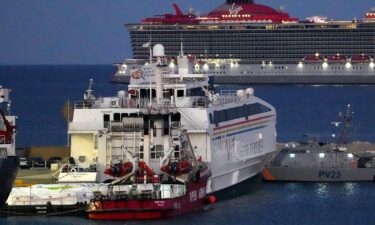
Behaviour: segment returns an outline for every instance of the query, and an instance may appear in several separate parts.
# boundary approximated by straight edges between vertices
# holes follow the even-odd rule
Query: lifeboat
[[[117,178],[118,177],[122,177],[132,172],[133,168],[133,163],[129,162],[127,162],[122,164],[123,163],[114,164],[110,165],[104,172],[106,174]]]
[[[368,63],[372,60],[371,59],[368,55],[361,54],[363,55],[356,55],[351,57],[351,62],[356,63]]]
[[[110,165],[105,171],[104,173],[108,175],[112,176],[116,178],[125,176],[129,174],[133,171],[133,163],[131,162],[125,162],[127,163],[122,163],[114,164]],[[154,174],[153,170],[149,167],[148,167],[146,163],[141,161],[141,162],[137,163],[140,171],[144,171],[148,174],[147,175],[153,176]]]
[[[178,160],[180,161],[176,161],[168,163],[168,165],[166,165],[162,166],[161,170],[166,173],[168,174],[175,175],[175,176],[178,175],[178,176],[183,174],[188,173],[192,170],[192,165],[186,160]]]
[[[375,21],[375,9],[374,7],[371,11],[365,14],[365,20],[368,21]]]
[[[306,63],[321,63],[323,61],[323,57],[319,56],[321,55],[315,54],[317,55],[313,55],[305,56],[303,60]]]
[[[346,56],[338,54],[337,55],[329,56],[327,57],[327,61],[331,63],[344,63],[348,61],[346,60],[348,60]]]

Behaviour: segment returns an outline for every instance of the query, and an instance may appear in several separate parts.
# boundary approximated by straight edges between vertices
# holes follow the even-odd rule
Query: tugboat
[[[8,103],[6,111],[3,111],[0,107],[0,208],[4,207],[6,201],[12,189],[14,180],[15,180],[19,166],[19,158],[15,154],[15,137],[16,129],[15,124],[16,120],[16,116],[10,116],[10,101],[9,99],[10,89],[5,89],[0,86],[0,103]]]
[[[310,140],[302,142],[298,145],[287,146],[280,151],[270,165],[263,170],[263,176],[266,181],[318,181],[327,182],[350,181],[375,181],[375,154],[370,152],[356,153],[347,151],[348,140],[347,135],[352,126],[352,109],[349,104],[345,115],[341,116],[342,122],[332,122],[336,126],[343,125],[336,145]]]

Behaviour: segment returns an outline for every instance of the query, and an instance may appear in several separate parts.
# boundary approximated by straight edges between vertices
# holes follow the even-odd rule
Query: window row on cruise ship
[[[217,49],[208,49],[203,46],[201,48],[195,47],[184,50],[186,54],[193,54],[196,56],[207,54],[221,54],[236,54],[241,55],[264,54],[270,54],[274,55],[279,53],[282,54],[288,54],[295,55],[302,54],[302,57],[315,54],[318,51],[323,57],[325,53],[326,54],[331,55],[335,55],[338,53],[343,54],[347,56],[352,56],[356,52],[360,54],[367,54],[372,55],[375,51],[375,46],[366,46],[368,45],[356,46],[332,45],[334,46],[295,46],[291,52],[291,46],[287,46],[283,48],[274,48],[268,47],[264,49],[260,47],[253,48],[248,46],[244,46],[243,48],[235,47],[231,49],[215,48]],[[173,53],[178,53],[180,50],[176,48],[171,48],[167,47],[166,54]],[[148,52],[144,50],[146,49],[134,48],[134,54],[144,54]],[[366,48],[366,50],[363,49]]]
[[[371,41],[373,36],[375,35],[375,32],[371,33],[361,34],[346,33],[348,34],[338,34],[333,35],[318,34],[314,35],[310,34],[305,36],[297,35],[289,35],[281,36],[277,35],[267,34],[261,36],[257,36],[250,34],[248,34],[225,36],[218,34],[203,35],[195,34],[187,35],[183,37],[184,42],[187,40],[203,41],[230,40],[240,40],[263,41],[300,41],[321,40],[344,41],[362,40],[367,40]],[[169,34],[164,34],[160,35],[153,35],[153,41],[158,40],[160,37],[163,41],[168,40],[174,42],[180,43],[181,38],[181,34],[177,34],[173,35]],[[133,37],[134,41],[148,41],[150,35],[145,35],[138,37]],[[340,35],[340,37],[336,36]]]
[[[209,114],[210,123],[218,125],[219,123],[233,120],[241,118],[247,118],[251,116],[271,111],[271,109],[259,103],[255,103],[253,104],[240,106],[233,108],[217,111],[213,111],[215,112]]]
[[[313,53],[296,53],[288,51],[275,51],[271,52],[259,51],[250,51],[245,53],[233,52],[225,52],[207,53],[203,54],[199,51],[194,52],[190,52],[186,54],[191,54],[199,58],[238,58],[242,59],[257,58],[268,59],[291,58],[295,58],[301,60],[306,56]],[[373,56],[367,52],[362,51],[358,50],[354,50],[350,52],[341,52],[341,54],[349,57],[355,55],[359,55],[363,53]],[[328,56],[331,55],[336,55],[338,51],[335,51],[338,49],[333,49],[329,52],[323,52],[320,54]],[[147,56],[145,52],[141,51],[134,51],[134,56]],[[166,51],[166,55],[176,55],[174,51]]]
[[[262,30],[246,30],[232,31],[220,30],[214,31],[210,30],[204,31],[204,30],[184,32],[176,31],[171,34],[171,31],[152,31],[152,36],[165,35],[169,34],[170,35],[177,35],[184,38],[199,35],[203,37],[206,36],[211,36],[217,34],[219,34],[225,37],[238,36],[243,36],[266,37],[271,35],[274,37],[286,37],[290,36],[295,37],[295,36],[302,37],[310,37],[313,35],[320,36],[324,35],[325,36],[336,36],[336,38],[338,34],[347,34],[353,36],[363,35],[366,36],[371,35],[371,33],[375,33],[375,29],[368,30],[360,29],[356,30],[346,29],[342,30],[338,29],[335,30],[286,30],[282,31]],[[150,36],[150,32],[131,32],[131,36],[134,37]]]
[[[206,40],[201,40],[197,43],[197,39],[185,39],[183,43],[184,43],[185,47],[191,48],[199,46],[204,46],[214,48],[222,48],[229,49],[233,47],[238,47],[243,46],[245,41],[247,47],[248,46],[257,47],[261,46],[265,46],[283,48],[287,45],[292,46],[304,46],[313,44],[317,45],[321,45],[321,44],[329,46],[333,45],[337,46],[341,45],[342,46],[368,46],[372,47],[375,42],[371,37],[361,40],[357,39],[353,39],[345,41],[333,40],[316,39],[312,40],[281,40],[273,41],[265,39],[254,40],[250,39],[233,39],[230,43],[226,42],[229,40],[223,38],[220,40],[212,40],[214,39]],[[176,48],[180,48],[180,41],[176,41],[168,39],[160,39],[156,38],[153,40],[157,43],[167,43],[168,47],[172,46]],[[135,46],[141,47],[147,40],[139,40],[132,43]],[[279,43],[282,42],[282,45]]]
[[[286,24],[275,24],[271,26],[263,24],[218,24],[214,26],[210,25],[196,25],[192,26],[182,25],[167,25],[157,26],[153,25],[151,28],[146,25],[134,25],[136,26],[128,25],[127,27],[130,32],[143,32],[159,30],[165,30],[172,31],[170,30],[180,31],[189,30],[187,31],[214,30],[220,30],[231,31],[233,32],[237,30],[265,31],[264,30],[276,32],[287,31],[294,31],[303,32],[307,30],[323,30],[329,28],[329,30],[337,30],[339,29],[343,31],[352,30],[361,30],[365,29],[372,30],[375,28],[375,24],[371,23],[363,24],[356,24],[354,27],[352,23],[344,24],[316,24],[309,23],[305,24],[294,24],[290,25]]]

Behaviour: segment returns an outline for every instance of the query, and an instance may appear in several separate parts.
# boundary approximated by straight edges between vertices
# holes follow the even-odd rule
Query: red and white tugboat
[[[206,205],[215,202],[215,197],[206,195],[206,185],[211,173],[206,163],[194,157],[194,153],[187,135],[186,131],[181,129],[171,129],[173,146],[165,157],[161,159],[160,173],[157,173],[144,162],[137,160],[137,156],[132,156],[130,152],[125,151],[129,157],[127,162],[115,164],[110,167],[106,170],[107,174],[118,178],[108,186],[108,192],[105,194],[98,192],[90,204],[87,212],[90,219],[103,220],[141,220],[165,218],[187,213],[201,209]]]
[[[164,59],[164,48],[158,44],[154,49],[154,54],[158,59],[156,66],[156,102],[152,104],[152,110],[143,110],[139,113],[139,117],[131,123],[130,119],[128,126],[133,132],[133,136],[122,135],[121,143],[127,143],[117,150],[122,154],[121,160],[114,162],[105,170],[105,174],[117,178],[103,191],[94,193],[94,197],[87,211],[89,219],[106,220],[140,220],[165,218],[187,213],[201,209],[207,204],[215,202],[215,197],[206,197],[206,189],[208,180],[211,176],[211,172],[207,164],[200,159],[196,159],[195,154],[186,130],[181,127],[180,123],[175,120],[179,115],[177,110],[164,102],[163,97],[162,71],[165,66]],[[144,130],[145,127],[136,125],[145,121],[153,121],[152,125],[147,122],[145,126],[155,127],[154,131],[145,133],[151,137],[137,139],[134,129]],[[168,150],[164,152],[160,146],[169,146]],[[135,152],[136,145],[143,146],[139,151]],[[171,124],[162,128],[164,123]]]

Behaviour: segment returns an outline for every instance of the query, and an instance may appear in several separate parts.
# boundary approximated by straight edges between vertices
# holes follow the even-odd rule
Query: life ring
[[[350,163],[351,167],[357,167],[357,161],[356,160],[352,160]]]
[[[71,173],[75,173],[76,171],[75,167],[74,169],[73,167],[70,171]]]
[[[140,79],[141,78],[143,74],[141,70],[136,70],[131,72],[131,77],[136,80]]]

